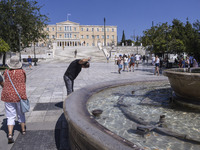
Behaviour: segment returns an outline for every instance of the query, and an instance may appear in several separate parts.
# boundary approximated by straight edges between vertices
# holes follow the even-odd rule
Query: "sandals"
[[[8,134],[8,144],[14,143],[14,140],[12,135],[10,134]]]
[[[22,133],[20,134],[25,135],[26,134],[26,130],[20,132]]]

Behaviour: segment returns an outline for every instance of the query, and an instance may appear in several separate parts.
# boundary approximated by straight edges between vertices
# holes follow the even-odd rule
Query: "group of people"
[[[121,55],[118,56],[120,57],[115,56],[115,64],[119,65],[118,66],[118,72],[120,75],[122,68],[123,70],[124,71],[131,72],[131,70],[134,72],[135,63],[137,68],[139,64],[140,59],[141,61],[141,56],[138,54],[134,54],[128,55],[128,56],[124,54],[123,56]]]
[[[194,67],[198,67],[198,63],[196,59],[192,56],[187,56],[186,58],[182,57],[179,57],[177,61],[177,59],[175,59],[175,63],[178,63],[179,68],[184,68],[188,67],[189,68]]]

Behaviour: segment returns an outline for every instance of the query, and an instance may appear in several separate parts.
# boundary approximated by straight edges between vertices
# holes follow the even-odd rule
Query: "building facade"
[[[118,45],[117,44],[117,26],[105,26],[105,28],[104,29],[104,25],[81,25],[78,23],[72,22],[68,20],[64,22],[57,23],[54,25],[47,25],[47,26],[44,30],[48,32],[47,40],[42,44],[45,46],[49,45],[53,42],[56,42],[58,47],[78,46],[97,46],[99,42],[100,43],[104,46],[106,41],[106,46]]]

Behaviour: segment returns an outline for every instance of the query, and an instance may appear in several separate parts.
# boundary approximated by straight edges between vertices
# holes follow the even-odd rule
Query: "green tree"
[[[124,45],[126,41],[125,36],[124,29],[123,32],[122,37],[121,44],[124,43]]]
[[[46,15],[42,15],[40,12],[41,6],[38,6],[38,2],[37,1],[21,0],[1,0],[0,3],[0,37],[10,46],[11,50],[12,51],[17,52],[15,51],[19,51],[19,37],[20,31],[18,27],[19,26],[23,27],[22,28],[21,33],[21,50],[27,47],[32,43],[40,39],[44,39],[47,35],[45,31],[43,30],[46,25],[47,20],[48,22],[48,18]]]
[[[0,38],[0,54],[2,57],[2,54],[7,53],[5,52],[9,51],[10,47],[9,46],[4,40]],[[5,56],[3,59],[3,65],[5,65]]]
[[[9,51],[10,47],[9,46],[4,40],[0,38],[0,53],[4,53],[8,51]]]
[[[141,44],[141,42],[139,36],[136,37],[135,46],[140,46]]]
[[[169,46],[169,42],[171,39],[171,26],[169,26],[167,22],[165,23],[159,24],[155,26],[152,26],[151,29],[149,29],[143,32],[144,34],[141,41],[142,41],[143,45],[144,46],[145,46],[153,53],[168,53],[170,50],[168,44]]]
[[[193,23],[194,33],[195,31],[194,35],[195,33],[194,49],[194,53],[195,57],[198,61],[199,63],[200,61],[200,22],[198,19],[197,21]]]
[[[192,28],[192,24],[187,20],[189,19],[187,19],[185,27],[185,33],[186,39],[185,37],[186,52],[189,54],[193,54],[194,53],[194,49],[195,37],[195,31],[193,27]]]
[[[169,42],[169,49],[172,50],[171,53],[179,54],[184,52],[185,50],[185,46],[183,41],[179,39],[173,39],[173,40]]]

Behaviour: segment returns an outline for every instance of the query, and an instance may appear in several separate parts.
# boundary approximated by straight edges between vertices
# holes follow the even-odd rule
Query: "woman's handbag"
[[[22,100],[14,85],[9,75],[8,71],[7,70],[7,74],[12,85],[15,91],[20,99],[21,110],[23,113],[28,112],[29,112],[30,106],[28,98],[27,100]]]
[[[29,112],[30,106],[28,98],[27,100],[23,100],[21,99],[20,101],[21,109],[23,113],[28,112]]]

